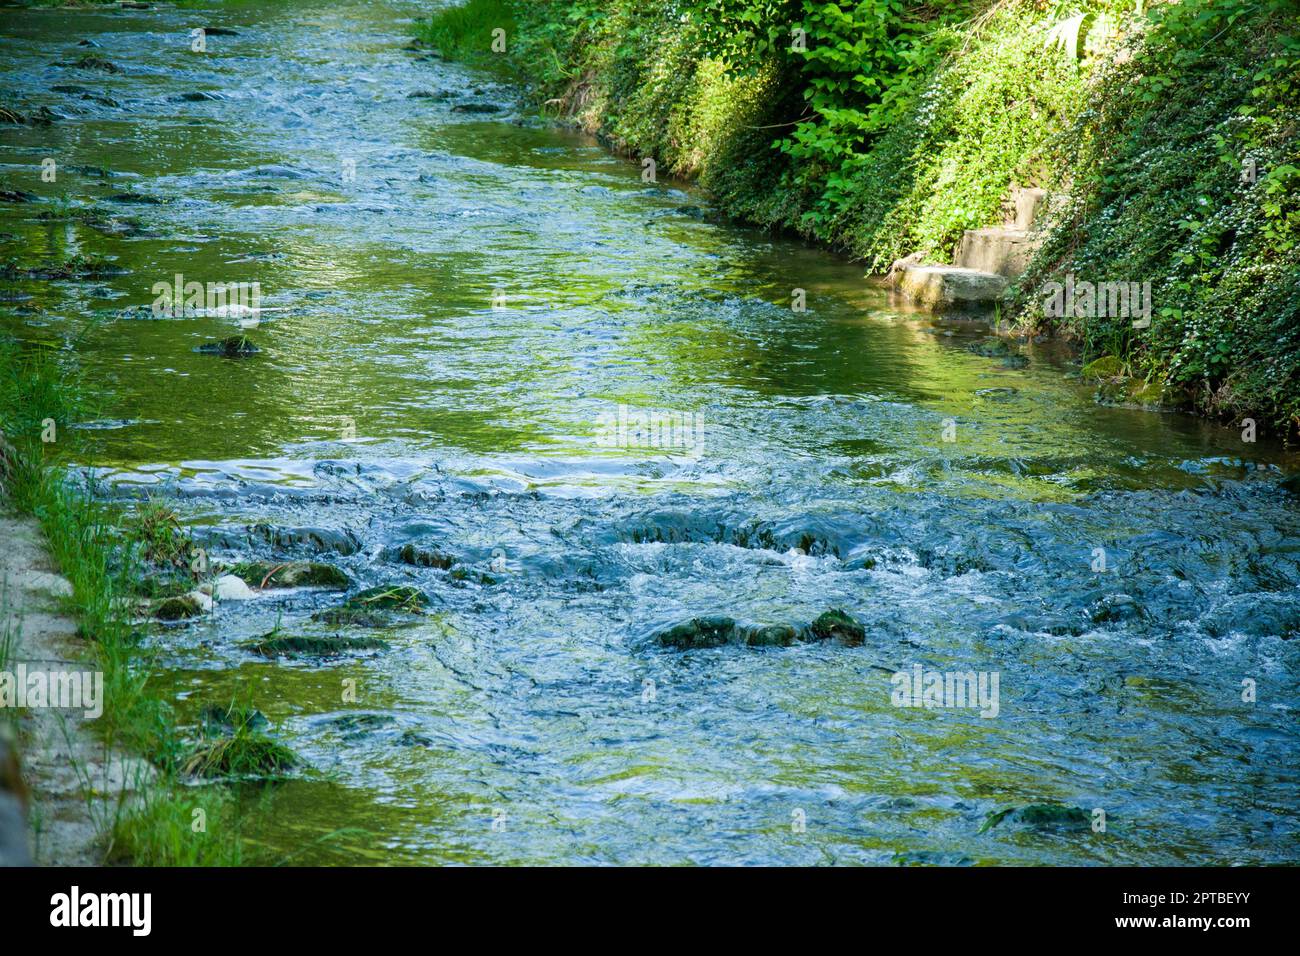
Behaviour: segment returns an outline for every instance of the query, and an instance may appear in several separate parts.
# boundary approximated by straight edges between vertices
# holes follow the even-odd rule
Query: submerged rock
[[[397,615],[416,615],[424,613],[433,603],[424,592],[410,586],[382,586],[366,589],[351,597],[338,607],[319,612],[313,616],[313,620],[334,625],[346,625],[372,627],[383,627],[389,625]]]
[[[865,638],[865,630],[861,624],[843,611],[837,609],[825,612],[809,625],[801,628],[785,624],[753,625],[741,624],[727,616],[706,616],[689,619],[653,634],[653,639],[662,646],[683,649],[711,648],[731,644],[738,644],[753,647],[786,647],[801,641],[805,643],[832,640],[848,645],[861,645]]]
[[[121,72],[120,68],[108,60],[88,53],[75,61],[56,64],[62,66],[79,69],[94,70],[115,74]]]
[[[408,543],[399,550],[398,557],[402,562],[417,566],[435,568],[445,570],[450,569],[455,562],[454,558],[440,551],[418,548],[414,543]]]
[[[26,203],[35,201],[38,197],[34,194],[29,193],[22,190],[0,187],[0,201],[20,203]]]
[[[206,91],[190,91],[174,95],[170,99],[176,102],[192,102],[215,101],[225,99],[219,94]]]
[[[300,635],[282,635],[273,631],[255,640],[241,644],[242,648],[264,657],[289,657],[300,656],[331,657],[354,651],[387,649],[389,644],[374,638],[356,637]]]
[[[1018,390],[1010,387],[991,387],[976,390],[975,395],[979,398],[992,401],[1000,401],[1012,398],[1018,394]]]
[[[493,586],[499,583],[498,579],[489,574],[464,567],[456,567],[450,570],[449,577],[451,581],[458,584],[469,583],[487,586]]]
[[[249,539],[261,539],[277,550],[290,550],[297,549],[316,553],[331,552],[344,556],[357,553],[362,547],[360,539],[351,530],[320,527],[307,527],[285,528],[260,523],[249,527]]]
[[[720,616],[711,616],[691,619],[668,628],[655,635],[655,640],[662,646],[686,649],[716,647],[732,642],[736,636],[736,622],[732,618]]]
[[[984,833],[1006,822],[1041,831],[1060,831],[1073,832],[1090,830],[1091,824],[1089,814],[1083,809],[1055,803],[1043,803],[1005,809],[989,813],[977,833]]]
[[[396,718],[389,714],[381,713],[350,713],[326,720],[326,726],[336,731],[346,741],[358,741],[376,732],[391,727],[397,723]]]
[[[149,205],[161,205],[163,201],[159,198],[136,192],[131,191],[127,191],[107,196],[108,201],[116,202],[126,204]]]
[[[1001,358],[1013,355],[1014,351],[1006,341],[995,336],[991,336],[969,346],[968,351],[980,356],[990,358]]]
[[[1146,616],[1143,608],[1133,597],[1121,593],[1107,595],[1098,601],[1091,609],[1090,614],[1091,620],[1095,623],[1119,622],[1142,619]]]
[[[462,102],[454,104],[451,108],[451,112],[455,113],[474,114],[491,114],[503,111],[503,107],[496,104],[479,102]]]
[[[205,354],[213,354],[229,358],[245,357],[261,351],[245,336],[232,336],[227,338],[198,346],[195,351]]]
[[[334,566],[322,562],[302,561],[293,561],[279,564],[264,562],[246,562],[238,564],[230,569],[232,575],[253,587],[262,588],[317,587],[339,589],[346,589],[353,583],[347,574]]]
[[[24,114],[16,110],[0,107],[0,122],[20,125],[39,126],[43,127],[51,125],[55,119],[62,118],[45,107],[41,107],[29,114]]]

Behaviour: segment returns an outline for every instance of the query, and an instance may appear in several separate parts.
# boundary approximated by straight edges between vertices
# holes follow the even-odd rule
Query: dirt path
[[[103,861],[103,837],[118,806],[150,772],[147,763],[107,749],[83,709],[27,708],[17,722],[17,745],[27,797],[27,817],[32,861],[42,865],[96,865]],[[0,634],[11,634],[9,659],[3,669],[15,675],[20,664],[29,672],[93,672],[87,647],[76,635],[75,621],[59,609],[59,598],[72,594],[69,582],[54,570],[35,521],[0,513]],[[4,824],[4,748],[0,745],[0,861],[6,844],[15,857],[20,851]]]

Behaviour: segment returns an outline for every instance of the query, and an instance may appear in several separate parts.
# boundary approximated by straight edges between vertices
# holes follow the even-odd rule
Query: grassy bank
[[[420,38],[450,56],[511,69],[541,109],[595,133],[617,151],[654,159],[660,172],[695,178],[725,215],[822,242],[860,259],[877,273],[911,252],[949,262],[964,230],[997,224],[1012,187],[1046,187],[1053,197],[1050,232],[1009,309],[1024,326],[1052,330],[1078,341],[1087,360],[1109,355],[1126,374],[1154,383],[1166,402],[1218,417],[1251,417],[1278,435],[1300,430],[1300,97],[1300,14],[1290,0],[1186,0],[1180,2],[1005,0],[863,0],[835,5],[805,0],[700,0],[666,5],[640,0],[469,0],[420,25]],[[1150,328],[1135,329],[1127,318],[1045,318],[1040,289],[1067,274],[1092,282],[1151,282],[1154,311]],[[497,29],[506,31],[505,53],[491,49]]]
[[[70,445],[70,427],[86,413],[86,395],[65,352],[0,339],[0,431],[8,441],[0,463],[0,478],[11,507],[37,519],[51,555],[74,591],[64,610],[75,619],[88,658],[104,675],[104,713],[94,724],[106,749],[120,749],[146,757],[159,772],[132,800],[117,802],[111,819],[96,821],[108,834],[104,861],[154,865],[224,865],[240,863],[240,818],[236,796],[222,787],[186,787],[179,767],[193,747],[180,731],[168,703],[149,694],[150,658],[141,645],[142,629],[132,621],[139,585],[139,564],[122,515],[97,502],[92,492],[75,484],[59,464],[59,452]],[[203,825],[197,828],[195,809],[202,809]]]

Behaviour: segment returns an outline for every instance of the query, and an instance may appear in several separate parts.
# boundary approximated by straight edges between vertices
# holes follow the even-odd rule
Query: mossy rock
[[[718,647],[731,642],[736,637],[736,623],[733,618],[722,616],[708,616],[694,618],[672,626],[656,634],[654,640],[662,646],[683,649],[692,649]]]
[[[312,616],[312,620],[336,626],[384,627],[389,625],[396,614],[420,614],[432,606],[432,600],[423,592],[411,586],[381,586],[366,589],[353,596],[337,607],[318,612]]]
[[[393,622],[390,616],[382,612],[350,607],[345,605],[316,612],[311,617],[311,621],[336,627],[357,627],[382,628],[390,626]]]
[[[721,615],[698,617],[681,622],[656,633],[652,639],[662,646],[680,649],[714,648],[730,644],[740,644],[750,647],[787,647],[799,642],[835,640],[847,645],[861,645],[865,639],[865,630],[861,624],[843,611],[832,610],[824,613],[808,626],[800,628],[785,624],[753,625],[738,624],[733,618]]]
[[[294,657],[299,656],[332,657],[355,651],[368,650],[385,650],[389,645],[380,639],[361,637],[294,635],[278,635],[273,632],[239,646],[263,657]]]
[[[475,583],[485,586],[493,586],[499,583],[497,579],[486,573],[463,567],[456,567],[451,570],[449,576],[452,581],[462,583]]]
[[[345,589],[351,586],[352,582],[348,575],[339,568],[323,562],[295,561],[279,564],[264,562],[244,562],[236,565],[229,571],[253,587],[279,588],[300,587],[318,587],[334,589]]]
[[[832,609],[820,615],[808,628],[811,638],[818,641],[833,640],[852,646],[861,645],[865,640],[865,629],[862,624],[840,609]]]
[[[497,104],[486,102],[465,101],[454,104],[451,108],[451,112],[455,113],[474,114],[492,114],[502,112],[504,108]]]
[[[1080,373],[1084,378],[1095,379],[1109,379],[1121,376],[1124,372],[1125,367],[1122,360],[1114,356],[1103,356],[1083,366]]]
[[[205,343],[197,347],[196,351],[205,354],[213,354],[229,358],[245,357],[261,351],[245,336],[232,336],[227,338],[213,342]]]
[[[1160,406],[1164,402],[1165,390],[1160,383],[1120,377],[1113,379],[1103,379],[1098,383],[1097,400],[1104,404],[1148,407],[1152,408]]]
[[[411,542],[399,549],[398,556],[401,561],[410,565],[448,570],[452,568],[456,560],[451,556],[436,550],[421,549]]]
[[[1159,406],[1164,404],[1166,392],[1165,388],[1161,383],[1154,381],[1148,382],[1134,379],[1129,382],[1128,397],[1131,402],[1144,406]]]
[[[390,610],[417,613],[432,607],[432,601],[425,593],[411,586],[379,586],[366,589],[351,597],[344,603],[344,607],[369,610]]]
[[[1043,803],[1005,809],[988,814],[978,833],[985,833],[1006,821],[1039,831],[1067,831],[1072,832],[1085,831],[1091,828],[1090,815],[1083,809],[1055,803]]]
[[[162,621],[173,621],[186,619],[202,614],[204,610],[198,599],[191,594],[186,594],[178,596],[166,598],[154,605],[150,615]]]
[[[740,629],[740,637],[744,644],[750,647],[783,647],[790,646],[797,642],[799,635],[798,629],[789,625],[762,625]]]
[[[395,718],[389,714],[377,713],[357,713],[342,715],[329,721],[330,726],[342,733],[370,732],[390,726],[396,722]]]

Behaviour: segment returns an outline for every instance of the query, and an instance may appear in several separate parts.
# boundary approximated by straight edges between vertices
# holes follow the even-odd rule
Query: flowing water
[[[1029,343],[1023,369],[971,350],[988,332],[899,309],[855,267],[821,251],[716,222],[684,185],[642,182],[640,166],[533,119],[495,77],[404,50],[417,3],[292,2],[200,10],[4,12],[0,43],[6,105],[60,114],[51,126],[0,131],[0,174],[41,201],[1,204],[2,254],[28,266],[80,254],[112,259],[125,273],[87,280],[6,282],[3,329],[29,341],[73,342],[87,376],[113,389],[109,408],[79,432],[81,459],[119,500],[167,495],[215,559],[315,557],[342,566],[358,585],[412,583],[433,599],[433,614],[383,632],[390,649],[333,660],[262,660],[236,645],[277,625],[293,634],[340,594],[304,589],[221,603],[211,618],[154,632],[162,688],[190,720],[202,703],[251,699],[306,765],[266,791],[248,838],[272,857],[302,862],[865,863],[1158,863],[1295,861],[1299,847],[1296,697],[1300,619],[1300,508],[1281,483],[1294,464],[1280,448],[1180,416],[1099,405],[1063,354]],[[864,622],[866,643],[672,650],[651,635],[700,614],[799,626],[834,607]],[[246,334],[262,351],[239,360],[195,352],[198,345],[242,331],[230,316],[156,318],[154,283],[258,281],[267,310]],[[891,674],[916,667],[998,675],[998,711],[893,706]],[[1046,801],[1106,812],[1105,832],[981,826],[990,811]],[[404,544],[453,555],[451,571],[402,562]],[[61,65],[89,53],[117,64],[118,74]],[[191,52],[193,27],[234,29]],[[455,109],[465,101],[501,105],[498,114]],[[676,427],[638,434],[637,417]],[[56,183],[40,180],[44,158],[56,160]],[[806,289],[807,311],[791,310],[793,289]]]

